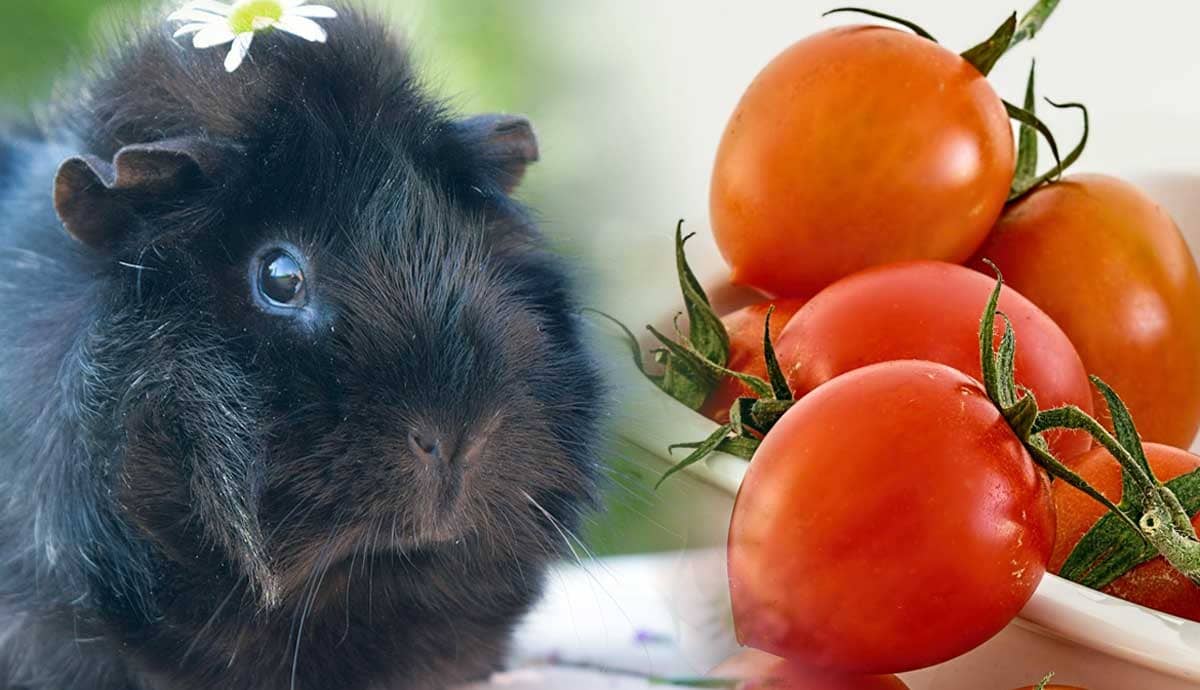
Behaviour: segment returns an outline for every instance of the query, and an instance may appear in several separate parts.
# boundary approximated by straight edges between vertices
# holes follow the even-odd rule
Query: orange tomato
[[[737,495],[730,526],[727,552],[732,612],[741,643],[810,666],[861,674],[899,673],[941,663],[973,649],[1007,626],[1029,599],[1042,578],[1052,550],[1056,527],[1049,483],[978,382],[958,370],[937,363],[906,360],[869,365],[833,379],[797,402],[774,426],[756,452]]]
[[[766,313],[771,305],[775,306],[771,322],[771,334],[773,343],[777,341],[785,325],[804,303],[803,299],[778,299],[747,306],[722,317],[722,321],[729,335],[730,343],[730,353],[727,368],[767,380],[766,364],[764,359],[763,336]],[[700,412],[721,424],[728,422],[730,408],[739,397],[754,397],[753,392],[740,381],[732,377],[725,377],[711,393]]]
[[[1172,219],[1140,190],[1124,181],[1101,175],[1077,175],[1039,189],[1006,210],[973,264],[990,274],[979,260],[989,258],[1002,270],[1007,283],[1047,312],[1071,339],[1089,372],[1102,378],[1122,396],[1146,440],[1187,448],[1200,426],[1200,277],[1188,247]],[[1108,409],[1097,399],[1096,411]]]
[[[1138,566],[1102,590],[1128,601],[1184,618],[1200,621],[1200,589],[1160,557]],[[1058,572],[1077,543],[1107,511],[1102,505],[1064,482],[1054,482],[1053,493],[1058,519],[1056,546],[1049,566],[1053,572]],[[1073,462],[1075,470],[1110,500],[1119,502],[1123,492],[1121,467],[1104,448],[1097,446]],[[1146,456],[1159,479],[1166,482],[1200,468],[1200,457],[1166,445],[1147,443],[1145,447]],[[1193,525],[1200,529],[1200,513],[1193,517]]]
[[[841,280],[823,290],[794,315],[776,341],[777,352],[796,395],[801,396],[844,373],[876,362],[910,359],[933,361],[954,367],[978,380],[982,379],[979,339],[980,318],[995,286],[995,280],[958,265],[929,261],[913,261],[865,270]],[[1007,285],[1001,291],[998,308],[1011,319],[1017,343],[1015,363],[1017,383],[1032,390],[1042,408],[1072,404],[1092,413],[1092,389],[1083,364],[1068,337],[1043,311]],[[1070,458],[1091,448],[1091,438],[1085,432],[1053,430],[1045,434],[1052,451],[1060,458]],[[998,320],[995,342],[998,346],[1004,327]]]
[[[877,26],[847,26],[821,32],[795,43],[770,62],[747,89],[723,133],[712,177],[710,200],[714,236],[732,271],[732,280],[779,296],[809,296],[838,278],[870,266],[907,259],[932,259],[961,263],[970,257],[984,239],[1004,206],[1014,170],[1013,134],[1003,104],[984,76],[962,58],[934,42],[904,32]]]

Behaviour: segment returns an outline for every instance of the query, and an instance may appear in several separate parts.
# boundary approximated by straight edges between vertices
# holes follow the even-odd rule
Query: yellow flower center
[[[230,29],[236,34],[260,31],[274,26],[283,15],[283,8],[278,0],[240,0],[234,6],[228,17]]]

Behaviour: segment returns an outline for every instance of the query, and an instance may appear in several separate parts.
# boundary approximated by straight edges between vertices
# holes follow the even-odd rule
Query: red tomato
[[[730,338],[730,355],[727,368],[767,380],[766,365],[764,359],[763,336],[766,314],[771,304],[775,306],[771,321],[771,333],[773,343],[777,342],[784,327],[793,315],[805,302],[800,299],[779,299],[747,306],[721,318]],[[706,416],[720,423],[728,422],[730,408],[739,397],[756,397],[742,382],[732,377],[725,377],[711,394],[700,411]]]
[[[1047,685],[1040,689],[1036,686],[1027,686],[1016,690],[1086,690],[1086,689],[1076,686],[1055,685]]]
[[[1188,619],[1200,621],[1200,589],[1160,557],[1137,567],[1105,588],[1105,592],[1135,603]],[[1079,541],[1107,511],[1102,505],[1064,482],[1055,482],[1053,492],[1058,518],[1057,542],[1051,562],[1051,570],[1056,573]],[[1075,470],[1110,500],[1119,502],[1123,492],[1120,466],[1104,448],[1098,446],[1074,462]],[[1200,468],[1200,457],[1169,446],[1147,443],[1145,447],[1146,456],[1159,479],[1166,482]],[[1200,529],[1200,513],[1193,517],[1193,524]]]
[[[961,57],[933,42],[905,32],[877,26],[847,26],[821,32],[792,45],[766,66],[746,91],[728,123],[717,154],[709,197],[714,236],[732,271],[732,280],[781,296],[809,296],[841,277],[870,266],[910,259],[933,259],[962,263],[978,248],[1002,210],[1014,172],[1013,138],[1004,106],[984,76]]]
[[[718,667],[711,674],[712,678],[741,679],[748,681],[738,686],[740,690],[909,690],[905,683],[893,675],[877,676],[848,675],[808,668],[755,650],[747,650]]]
[[[1048,482],[977,381],[946,365],[916,361],[894,361],[865,367],[836,378],[797,402],[767,435],[749,468],[736,500],[728,541],[729,576],[735,624],[741,643],[800,663],[851,673],[896,673],[941,663],[976,647],[1006,626],[1029,599],[1043,575],[1052,550],[1055,526]]]
[[[918,359],[944,363],[978,379],[982,379],[978,339],[979,323],[996,281],[967,268],[938,262],[918,261],[867,270],[841,280],[821,292],[793,317],[776,342],[780,361],[786,362],[788,379],[799,397],[838,375],[866,365],[889,360]],[[1033,391],[1042,408],[1073,404],[1092,412],[1092,390],[1084,366],[1069,339],[1048,316],[1014,290],[1004,287],[998,307],[1011,319],[1017,339],[1016,380]],[[1046,437],[1059,458],[1072,458],[1092,447],[1087,433],[1054,431]],[[997,320],[996,345],[1003,332],[1003,323]]]
[[[1040,188],[1007,210],[977,257],[994,260],[1011,286],[1047,312],[1071,338],[1089,372],[1100,376],[1123,397],[1146,440],[1187,448],[1200,428],[1200,277],[1187,245],[1172,219],[1140,190],[1120,180],[1102,175],[1080,175]]]

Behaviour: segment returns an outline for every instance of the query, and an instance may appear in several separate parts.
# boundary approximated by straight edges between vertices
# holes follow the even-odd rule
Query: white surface
[[[738,649],[731,635],[723,553],[711,550],[645,557],[629,557],[560,568],[551,579],[548,598],[519,631],[514,671],[498,676],[491,684],[475,688],[507,687],[522,690],[580,690],[662,688],[635,677],[635,673],[664,677],[693,677],[702,675]],[[902,676],[913,690],[1006,690],[1034,683],[1051,670],[1059,683],[1081,685],[1092,690],[1185,690],[1198,684],[1142,668],[1068,641],[1051,637],[1024,624],[1014,624],[983,646],[949,664]],[[608,668],[608,673],[564,667],[555,664]],[[1052,587],[1075,586],[1051,582]]]

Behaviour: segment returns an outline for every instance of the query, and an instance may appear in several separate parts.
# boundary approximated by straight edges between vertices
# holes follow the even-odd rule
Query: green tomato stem
[[[1174,567],[1200,586],[1200,543],[1187,512],[1176,495],[1155,476],[1148,462],[1127,409],[1113,390],[1097,378],[1092,380],[1106,398],[1120,440],[1079,407],[1066,406],[1040,411],[1032,393],[1018,388],[1014,380],[1015,336],[1011,323],[1004,317],[1004,330],[998,350],[993,347],[996,320],[999,297],[1003,286],[1003,277],[993,264],[989,264],[998,277],[981,319],[979,333],[980,360],[984,386],[993,403],[999,408],[1013,432],[1023,443],[1034,460],[1053,476],[1081,490],[1127,522]],[[1121,467],[1125,491],[1120,505],[1116,505],[1050,453],[1041,434],[1052,429],[1083,430],[1112,455]]]
[[[1199,540],[1193,524],[1189,518],[1187,511],[1178,497],[1169,487],[1163,486],[1159,493],[1167,505],[1172,517],[1175,521],[1175,529],[1177,530],[1192,540]]]
[[[1039,427],[1081,429],[1086,431],[1117,460],[1126,476],[1140,494],[1145,511],[1137,522],[1138,530],[1164,557],[1173,566],[1192,581],[1200,584],[1200,543],[1192,526],[1190,518],[1175,494],[1133,457],[1132,453],[1098,422],[1077,407],[1063,407],[1043,412],[1040,416],[1046,420]]]
[[[1162,501],[1158,491],[1162,485],[1158,480],[1147,472],[1146,468],[1136,461],[1128,450],[1100,423],[1075,406],[1066,406],[1041,412],[1039,423],[1034,426],[1036,430],[1041,431],[1051,428],[1059,428],[1076,429],[1086,431],[1114,457],[1121,465],[1123,470],[1131,474],[1147,505]]]
[[[1140,531],[1171,565],[1195,584],[1200,585],[1200,541],[1181,533],[1177,528],[1176,517],[1163,501],[1162,507],[1156,506],[1147,510],[1139,522]]]
[[[1009,49],[1025,40],[1033,38],[1041,29],[1059,4],[1060,0],[1039,0],[1020,20],[1009,44]]]

